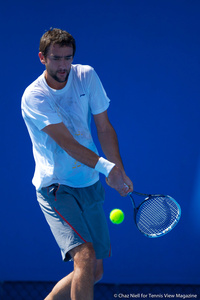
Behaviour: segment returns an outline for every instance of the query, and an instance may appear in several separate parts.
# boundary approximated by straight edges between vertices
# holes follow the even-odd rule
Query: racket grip
[[[128,190],[129,188],[129,187],[125,182],[124,185]],[[127,194],[128,195],[132,194],[131,193],[131,192]]]
[[[132,195],[132,193],[130,193],[128,194],[130,198],[134,209],[136,209],[136,207],[134,199]]]

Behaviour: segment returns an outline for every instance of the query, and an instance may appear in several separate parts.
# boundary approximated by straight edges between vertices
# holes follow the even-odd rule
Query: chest
[[[63,122],[67,125],[69,129],[76,128],[87,127],[87,129],[90,122],[90,120],[91,116],[89,104],[89,96],[85,88],[80,84],[72,83],[70,86],[64,93],[60,94],[54,96],[54,101],[55,108],[58,114],[61,118]]]

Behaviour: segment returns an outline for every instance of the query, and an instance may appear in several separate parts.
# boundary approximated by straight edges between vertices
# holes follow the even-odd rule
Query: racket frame
[[[140,232],[147,237],[152,238],[157,238],[162,236],[168,233],[169,232],[176,226],[180,219],[181,215],[181,208],[177,201],[170,196],[161,194],[149,194],[141,193],[134,191],[133,192],[129,194],[134,210],[134,220],[137,227]],[[147,234],[140,230],[140,228],[138,227],[136,219],[137,213],[139,209],[143,204],[151,198],[153,198],[154,197],[166,197],[171,199],[176,205],[178,209],[178,215],[177,217],[171,225],[161,232],[156,234]],[[138,196],[142,196],[146,197],[137,207],[133,197],[133,193],[134,194]]]

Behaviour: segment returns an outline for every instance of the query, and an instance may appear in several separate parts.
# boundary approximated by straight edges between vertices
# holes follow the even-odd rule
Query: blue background
[[[127,174],[132,178],[136,190],[142,192],[171,194],[182,206],[182,217],[180,222],[171,233],[159,239],[147,239],[138,232],[134,225],[131,204],[129,198],[121,198],[118,193],[106,186],[102,177],[106,192],[105,210],[110,230],[113,254],[111,259],[105,259],[105,274],[102,282],[115,283],[179,283],[200,284],[200,262],[199,257],[200,235],[200,140],[199,136],[200,120],[199,116],[200,110],[199,60],[200,48],[200,1],[172,0],[94,0],[22,1],[7,0],[1,8],[0,14],[1,32],[1,87],[0,91],[1,105],[1,170],[0,265],[0,280],[58,280],[73,268],[72,263],[62,263],[60,253],[37,203],[34,188],[31,182],[34,170],[31,142],[21,116],[20,103],[24,89],[44,71],[37,56],[40,36],[52,26],[68,30],[77,40],[77,52],[73,63],[89,64],[93,66],[98,74],[111,100],[109,111],[109,117],[118,134],[120,149]],[[125,214],[125,221],[120,225],[114,225],[109,220],[109,213],[114,208],[121,208]]]

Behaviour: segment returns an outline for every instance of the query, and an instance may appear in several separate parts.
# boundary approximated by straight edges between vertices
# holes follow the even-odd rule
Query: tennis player
[[[99,172],[105,175],[107,184],[119,192],[120,196],[125,196],[134,189],[130,179],[126,175],[119,152],[117,136],[108,118],[107,111],[109,104],[109,100],[97,74],[92,67],[78,64],[72,64],[76,48],[75,40],[68,32],[58,29],[50,29],[40,39],[39,59],[45,67],[44,73],[35,80],[25,91],[22,98],[22,114],[28,130],[33,146],[33,153],[36,165],[33,180],[37,193],[37,199],[46,219],[59,246],[64,261],[74,260],[74,271],[57,283],[45,300],[59,299],[88,300],[93,300],[93,285],[103,277],[103,259],[110,256],[110,242],[108,229],[102,205],[104,201],[104,190],[99,180]],[[92,114],[94,119],[100,143],[106,158],[100,157],[91,135],[90,124]]]

